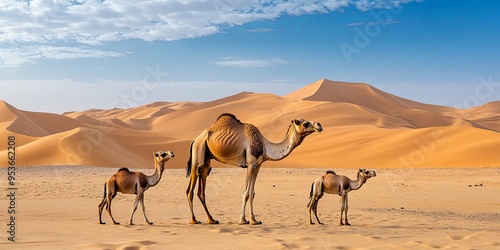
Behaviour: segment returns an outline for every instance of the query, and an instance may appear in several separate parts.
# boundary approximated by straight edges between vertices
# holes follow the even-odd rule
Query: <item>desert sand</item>
[[[420,103],[392,95],[367,84],[338,82],[322,79],[285,96],[245,92],[209,102],[160,102],[124,109],[73,111],[57,114],[20,110],[5,101],[0,101],[0,130],[4,136],[0,149],[0,187],[6,193],[1,196],[0,224],[9,224],[7,180],[8,154],[6,137],[15,136],[16,157],[16,243],[8,242],[6,229],[0,239],[0,249],[194,249],[411,249],[434,248],[495,249],[500,247],[500,155],[500,101],[465,110]],[[323,132],[311,134],[283,161],[264,163],[256,183],[255,214],[264,225],[237,225],[246,170],[212,162],[213,170],[207,185],[207,203],[214,218],[220,221],[220,225],[208,225],[201,203],[195,197],[195,212],[202,225],[189,225],[190,214],[185,191],[188,184],[184,171],[191,141],[204,129],[210,126],[220,114],[228,112],[234,114],[243,122],[254,123],[268,140],[281,141],[292,119],[300,117],[322,123]],[[168,162],[162,181],[145,193],[146,210],[154,225],[145,225],[141,210],[135,213],[135,226],[126,226],[135,196],[119,194],[113,203],[113,215],[123,225],[111,225],[107,214],[102,218],[109,224],[99,225],[97,206],[102,199],[104,181],[121,167],[153,173],[152,152],[171,149],[177,156]],[[354,179],[357,168],[368,168],[377,171],[377,177],[371,179],[360,189],[349,194],[349,226],[339,227],[340,196],[326,194],[319,204],[319,215],[325,225],[308,225],[307,206],[311,182],[330,168]]]
[[[349,219],[352,226],[339,226],[340,206],[340,197],[336,195],[325,195],[320,201],[318,209],[324,225],[309,225],[306,205],[308,201],[310,185],[314,179],[324,173],[326,169],[284,168],[262,168],[256,185],[255,212],[258,219],[263,221],[262,225],[238,225],[245,170],[238,168],[215,168],[208,179],[207,202],[213,216],[220,221],[220,225],[208,225],[201,203],[195,198],[195,211],[202,224],[196,225],[189,224],[190,215],[185,192],[188,182],[184,170],[167,168],[160,183],[145,193],[146,212],[153,225],[147,225],[143,220],[141,210],[136,211],[133,226],[125,225],[129,217],[135,195],[118,195],[113,202],[113,215],[122,225],[112,225],[108,214],[102,215],[106,225],[99,225],[97,206],[102,197],[104,180],[117,170],[113,168],[59,166],[55,167],[27,167],[18,169],[18,227],[16,243],[6,242],[6,232],[0,241],[0,249],[193,249],[197,248],[210,249],[437,249],[497,249],[500,245],[500,212],[500,168],[448,169],[376,169],[377,177],[371,179],[359,190],[350,192],[349,206]],[[334,169],[339,173],[354,177],[356,169]],[[2,225],[5,221],[6,214],[2,212]],[[147,169],[143,172],[151,174],[153,170]],[[6,197],[2,195],[2,205]]]

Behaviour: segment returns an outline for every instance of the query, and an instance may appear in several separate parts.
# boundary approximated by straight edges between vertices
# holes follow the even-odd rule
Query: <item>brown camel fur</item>
[[[331,194],[337,194],[342,197],[340,224],[341,225],[350,225],[347,218],[348,206],[348,193],[353,190],[357,190],[362,187],[365,182],[370,178],[376,176],[376,171],[364,169],[359,169],[357,176],[357,180],[352,180],[343,175],[338,175],[332,171],[327,171],[325,175],[319,177],[312,183],[310,195],[310,200],[307,206],[308,208],[310,224],[314,224],[311,218],[311,211],[312,209],[319,224],[322,224],[319,219],[317,213],[317,206],[324,193]],[[345,224],[343,222],[342,218],[345,213]]]
[[[190,150],[190,156],[186,170],[190,181],[186,192],[188,199],[192,217],[190,223],[195,224],[201,223],[195,217],[193,210],[193,195],[197,180],[199,179],[198,193],[197,194],[203,206],[208,217],[208,223],[217,225],[218,221],[213,219],[207,207],[205,197],[206,179],[211,170],[210,160],[214,159],[222,163],[247,168],[247,172],[245,186],[245,190],[242,197],[242,209],[239,224],[250,224],[245,218],[245,210],[247,202],[250,201],[251,224],[262,224],[254,218],[253,202],[255,195],[254,188],[258,173],[262,163],[268,160],[277,161],[287,157],[292,151],[296,147],[301,144],[304,138],[315,131],[321,132],[322,128],[320,123],[307,121],[303,119],[293,119],[284,139],[278,143],[273,143],[266,139],[255,125],[240,122],[234,115],[225,113],[220,115],[214,124],[209,128],[205,130],[192,142]]]
[[[100,224],[105,224],[102,220],[102,212],[105,205],[106,209],[114,224],[121,224],[114,220],[111,211],[111,202],[118,192],[125,194],[137,194],[128,225],[133,225],[133,216],[137,208],[138,203],[141,202],[145,222],[151,225],[153,223],[148,220],[145,212],[144,197],[144,193],[148,188],[153,187],[158,184],[161,179],[165,163],[174,157],[174,153],[171,151],[158,151],[153,154],[154,156],[155,170],[152,175],[148,176],[141,172],[136,172],[130,171],[126,168],[122,168],[115,174],[109,177],[104,186],[104,197],[98,207],[99,209],[99,218]]]

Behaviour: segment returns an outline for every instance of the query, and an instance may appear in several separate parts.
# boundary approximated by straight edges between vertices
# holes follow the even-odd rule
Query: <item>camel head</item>
[[[309,121],[300,118],[296,119],[292,119],[292,125],[297,133],[299,135],[303,138],[309,135],[314,132],[321,132],[323,129],[320,123],[319,122]]]
[[[166,162],[170,159],[174,158],[175,155],[174,154],[172,151],[158,151],[153,153],[156,163],[157,161],[160,165]]]
[[[372,170],[364,169],[359,169],[358,176],[360,176],[364,178],[366,180],[372,177],[375,177],[376,176],[376,172]]]

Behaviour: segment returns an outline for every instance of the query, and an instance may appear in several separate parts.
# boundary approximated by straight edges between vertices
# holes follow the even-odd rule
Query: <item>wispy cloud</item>
[[[225,57],[218,61],[212,62],[211,63],[218,66],[234,67],[249,68],[258,68],[269,67],[273,66],[278,65],[288,64],[289,62],[279,58],[265,59],[259,59],[243,58]]]
[[[398,19],[385,19],[387,20],[379,21],[361,21],[344,24],[344,26],[349,27],[363,26],[380,25],[386,25],[395,24],[399,24],[402,22]]]
[[[351,1],[358,9],[364,12],[367,11],[374,9],[389,9],[400,8],[405,4],[407,4],[413,2],[422,2],[425,0],[359,0],[357,1]]]
[[[246,31],[251,32],[270,32],[274,30],[271,28],[255,28],[253,29],[249,29]]]
[[[57,60],[81,58],[93,58],[116,57],[124,56],[124,54],[119,52],[107,51],[82,47],[64,47],[41,45],[37,45],[33,46],[24,46],[13,48],[0,49],[0,67],[14,67],[35,62],[41,59],[50,59]]]
[[[0,4],[0,42],[39,42],[69,41],[92,45],[96,45],[116,41],[135,39],[150,41],[160,40],[167,41],[199,37],[221,32],[224,28],[247,23],[257,20],[271,20],[286,15],[302,15],[338,11],[345,7],[354,6],[363,11],[376,8],[396,8],[414,0],[327,0],[299,1],[216,0],[212,1],[198,0],[143,1],[125,0],[96,0],[74,1],[61,0],[35,1],[3,0]]]

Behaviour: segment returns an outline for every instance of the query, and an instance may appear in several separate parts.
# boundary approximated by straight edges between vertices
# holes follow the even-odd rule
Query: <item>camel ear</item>
[[[301,124],[299,123],[301,122],[297,119],[294,119],[291,121],[297,125]]]
[[[363,172],[363,169],[359,169],[359,172]]]
[[[158,157],[159,155],[156,151],[154,154],[155,157]]]

